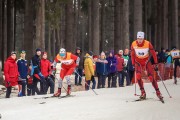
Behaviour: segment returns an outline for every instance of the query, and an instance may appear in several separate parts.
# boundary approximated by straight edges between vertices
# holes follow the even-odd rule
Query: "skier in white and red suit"
[[[65,52],[67,51],[63,48],[61,48],[58,55],[56,57],[54,61],[54,69],[56,65],[56,63],[62,62],[61,63],[60,78],[58,81],[58,90],[54,95],[55,97],[59,97],[61,94],[62,82],[64,78],[65,77],[67,81],[68,86],[67,91],[67,95],[70,95],[71,93],[71,84],[70,77],[73,73],[75,70],[76,66],[80,65],[79,64],[80,58],[75,55],[69,52]]]
[[[157,96],[159,99],[163,99],[163,98],[160,91],[158,87],[157,80],[154,79],[153,74],[153,70],[152,65],[150,61],[150,52],[152,55],[154,60],[156,65],[155,64],[154,70],[157,71],[158,71],[157,63],[158,63],[156,54],[154,49],[152,45],[149,41],[145,40],[144,39],[144,32],[138,32],[137,35],[137,40],[134,41],[131,46],[131,53],[132,65],[135,66],[136,77],[136,81],[137,81],[141,91],[141,94],[140,99],[146,99],[146,91],[145,93],[143,82],[141,76],[142,71],[146,71],[144,72],[147,73],[149,79],[152,83],[153,86],[156,91]]]

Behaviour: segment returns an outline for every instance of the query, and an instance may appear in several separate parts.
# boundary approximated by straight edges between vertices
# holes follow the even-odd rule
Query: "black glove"
[[[12,86],[11,85],[11,84],[8,80],[7,83],[8,87]]]
[[[154,69],[157,73],[158,69],[158,65],[155,65],[154,68]]]

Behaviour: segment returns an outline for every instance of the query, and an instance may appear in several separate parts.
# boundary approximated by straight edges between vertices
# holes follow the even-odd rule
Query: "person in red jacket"
[[[12,86],[17,86],[18,84],[18,76],[19,76],[17,63],[16,62],[16,53],[14,50],[12,53],[11,51],[11,56],[7,58],[7,59],[4,64],[4,69],[5,81],[5,85],[7,89],[6,94],[6,98],[10,98],[10,97]]]
[[[46,88],[45,93],[47,93],[49,86],[50,88],[50,94],[53,94],[54,92],[54,82],[51,77],[50,77],[52,72],[51,65],[50,61],[47,59],[47,52],[43,52],[41,62],[40,60],[41,72],[44,77],[45,77],[46,83]]]
[[[70,75],[72,75],[72,74],[75,70],[76,66],[80,65],[79,64],[80,58],[75,55],[69,52],[65,52],[67,51],[63,48],[61,48],[58,55],[56,57],[54,61],[54,69],[56,65],[56,63],[61,62],[62,64],[61,63],[60,79],[58,81],[58,90],[54,95],[55,97],[59,97],[61,95],[62,81],[64,78],[65,76],[67,81],[68,86],[67,91],[67,95],[70,95],[71,93],[71,86]]]
[[[131,46],[131,53],[132,65],[135,66],[136,78],[141,91],[141,94],[140,99],[146,99],[146,93],[144,89],[143,82],[141,78],[141,75],[142,71],[146,71],[144,72],[147,73],[149,79],[152,83],[153,86],[156,91],[156,93],[159,99],[162,100],[163,98],[160,91],[158,87],[157,81],[153,76],[153,71],[152,66],[150,60],[150,53],[151,53],[154,59],[155,65],[156,63],[154,70],[157,71],[158,71],[157,63],[158,63],[156,54],[154,49],[152,45],[149,41],[145,40],[144,39],[144,32],[138,32],[137,35],[137,40],[134,41]]]

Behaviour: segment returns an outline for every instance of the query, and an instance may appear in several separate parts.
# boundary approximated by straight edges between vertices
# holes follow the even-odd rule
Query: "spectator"
[[[171,52],[172,58],[173,56],[174,66],[174,84],[177,84],[177,68],[180,67],[180,50],[176,49],[176,47],[174,47]]]
[[[127,65],[127,72],[129,77],[130,83],[131,85],[133,77],[134,75],[134,70],[135,72],[134,67],[132,64],[131,55],[131,51],[129,54],[129,59]]]
[[[158,55],[158,59],[159,57],[158,62],[160,63],[164,63],[165,61],[165,57],[166,59],[165,54],[166,50],[163,48],[161,48],[161,51]]]
[[[117,75],[116,76],[117,68],[116,69],[117,60],[115,56],[114,57],[114,52],[112,49],[109,54],[109,56],[106,60],[108,61],[107,69],[108,67],[108,88],[112,87],[116,87],[116,83]],[[112,83],[111,81],[112,79]]]
[[[52,69],[51,68],[51,64],[49,60],[47,58],[47,52],[43,52],[40,66],[41,66],[41,72],[42,74],[45,78],[46,82],[44,83],[46,84],[45,87],[46,85],[45,93],[47,93],[49,86],[50,88],[50,94],[53,94],[54,92],[54,82],[52,78],[51,77]]]
[[[95,89],[96,83],[95,79],[94,78],[94,74],[93,61],[93,57],[92,59],[93,53],[91,51],[87,53],[86,52],[84,64],[85,78],[87,85],[86,86],[86,90],[89,90],[90,82],[92,81],[93,82],[92,89]]]
[[[41,72],[40,67],[40,63],[41,49],[37,48],[36,50],[36,54],[32,57],[32,66],[31,75],[33,75],[33,91],[32,95],[35,95],[35,91],[37,94],[45,94],[45,90],[46,88],[45,83],[45,79]],[[41,89],[40,87],[40,93],[37,87],[37,84],[40,80]]]
[[[18,67],[18,71],[20,75],[19,78],[20,78],[18,82],[18,83],[20,87],[19,88],[19,92],[18,96],[20,97],[21,96],[26,96],[26,82],[27,78],[28,70],[27,60],[25,59],[26,53],[23,49],[20,54],[20,59],[18,59],[17,63]]]
[[[123,79],[123,69],[125,64],[124,61],[123,54],[123,50],[119,50],[118,54],[116,55],[117,63],[116,67],[117,69],[117,73],[118,79],[119,87],[124,87],[123,83],[125,83],[122,81],[125,81],[121,79]]]
[[[19,76],[17,63],[16,62],[16,53],[14,50],[12,53],[11,51],[11,56],[7,58],[7,59],[4,64],[4,69],[5,81],[5,85],[7,89],[6,92],[6,98],[10,98],[11,90],[12,90],[12,86],[17,86],[18,84],[18,76]]]
[[[166,56],[165,61],[165,72],[164,76],[165,80],[170,79],[171,67],[173,60],[169,50],[168,48],[166,51],[165,58]]]
[[[129,86],[130,84],[130,80],[129,76],[127,72],[127,65],[129,58],[129,49],[125,49],[124,52],[123,56],[124,60],[124,66],[122,79],[123,81],[122,82],[124,85],[124,77],[126,77],[126,86]]]
[[[106,59],[105,53],[103,52],[102,51],[100,57],[96,62],[96,70],[98,77],[98,84],[97,88],[99,89],[100,88],[105,88],[106,79],[108,71],[107,70],[107,65],[108,61]]]
[[[27,95],[30,96],[32,95],[33,85],[33,77],[31,75],[32,66],[30,64],[29,66],[27,78]]]
[[[83,66],[83,58],[81,48],[77,47],[75,55],[80,58],[79,66],[76,68],[75,77],[75,85],[82,85],[81,81],[82,83]],[[76,72],[77,72],[77,73],[76,74]],[[78,74],[79,74],[79,75],[78,76]]]

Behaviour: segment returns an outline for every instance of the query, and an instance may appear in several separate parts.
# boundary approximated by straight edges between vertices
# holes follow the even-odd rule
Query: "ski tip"
[[[172,96],[169,97],[172,98]]]

